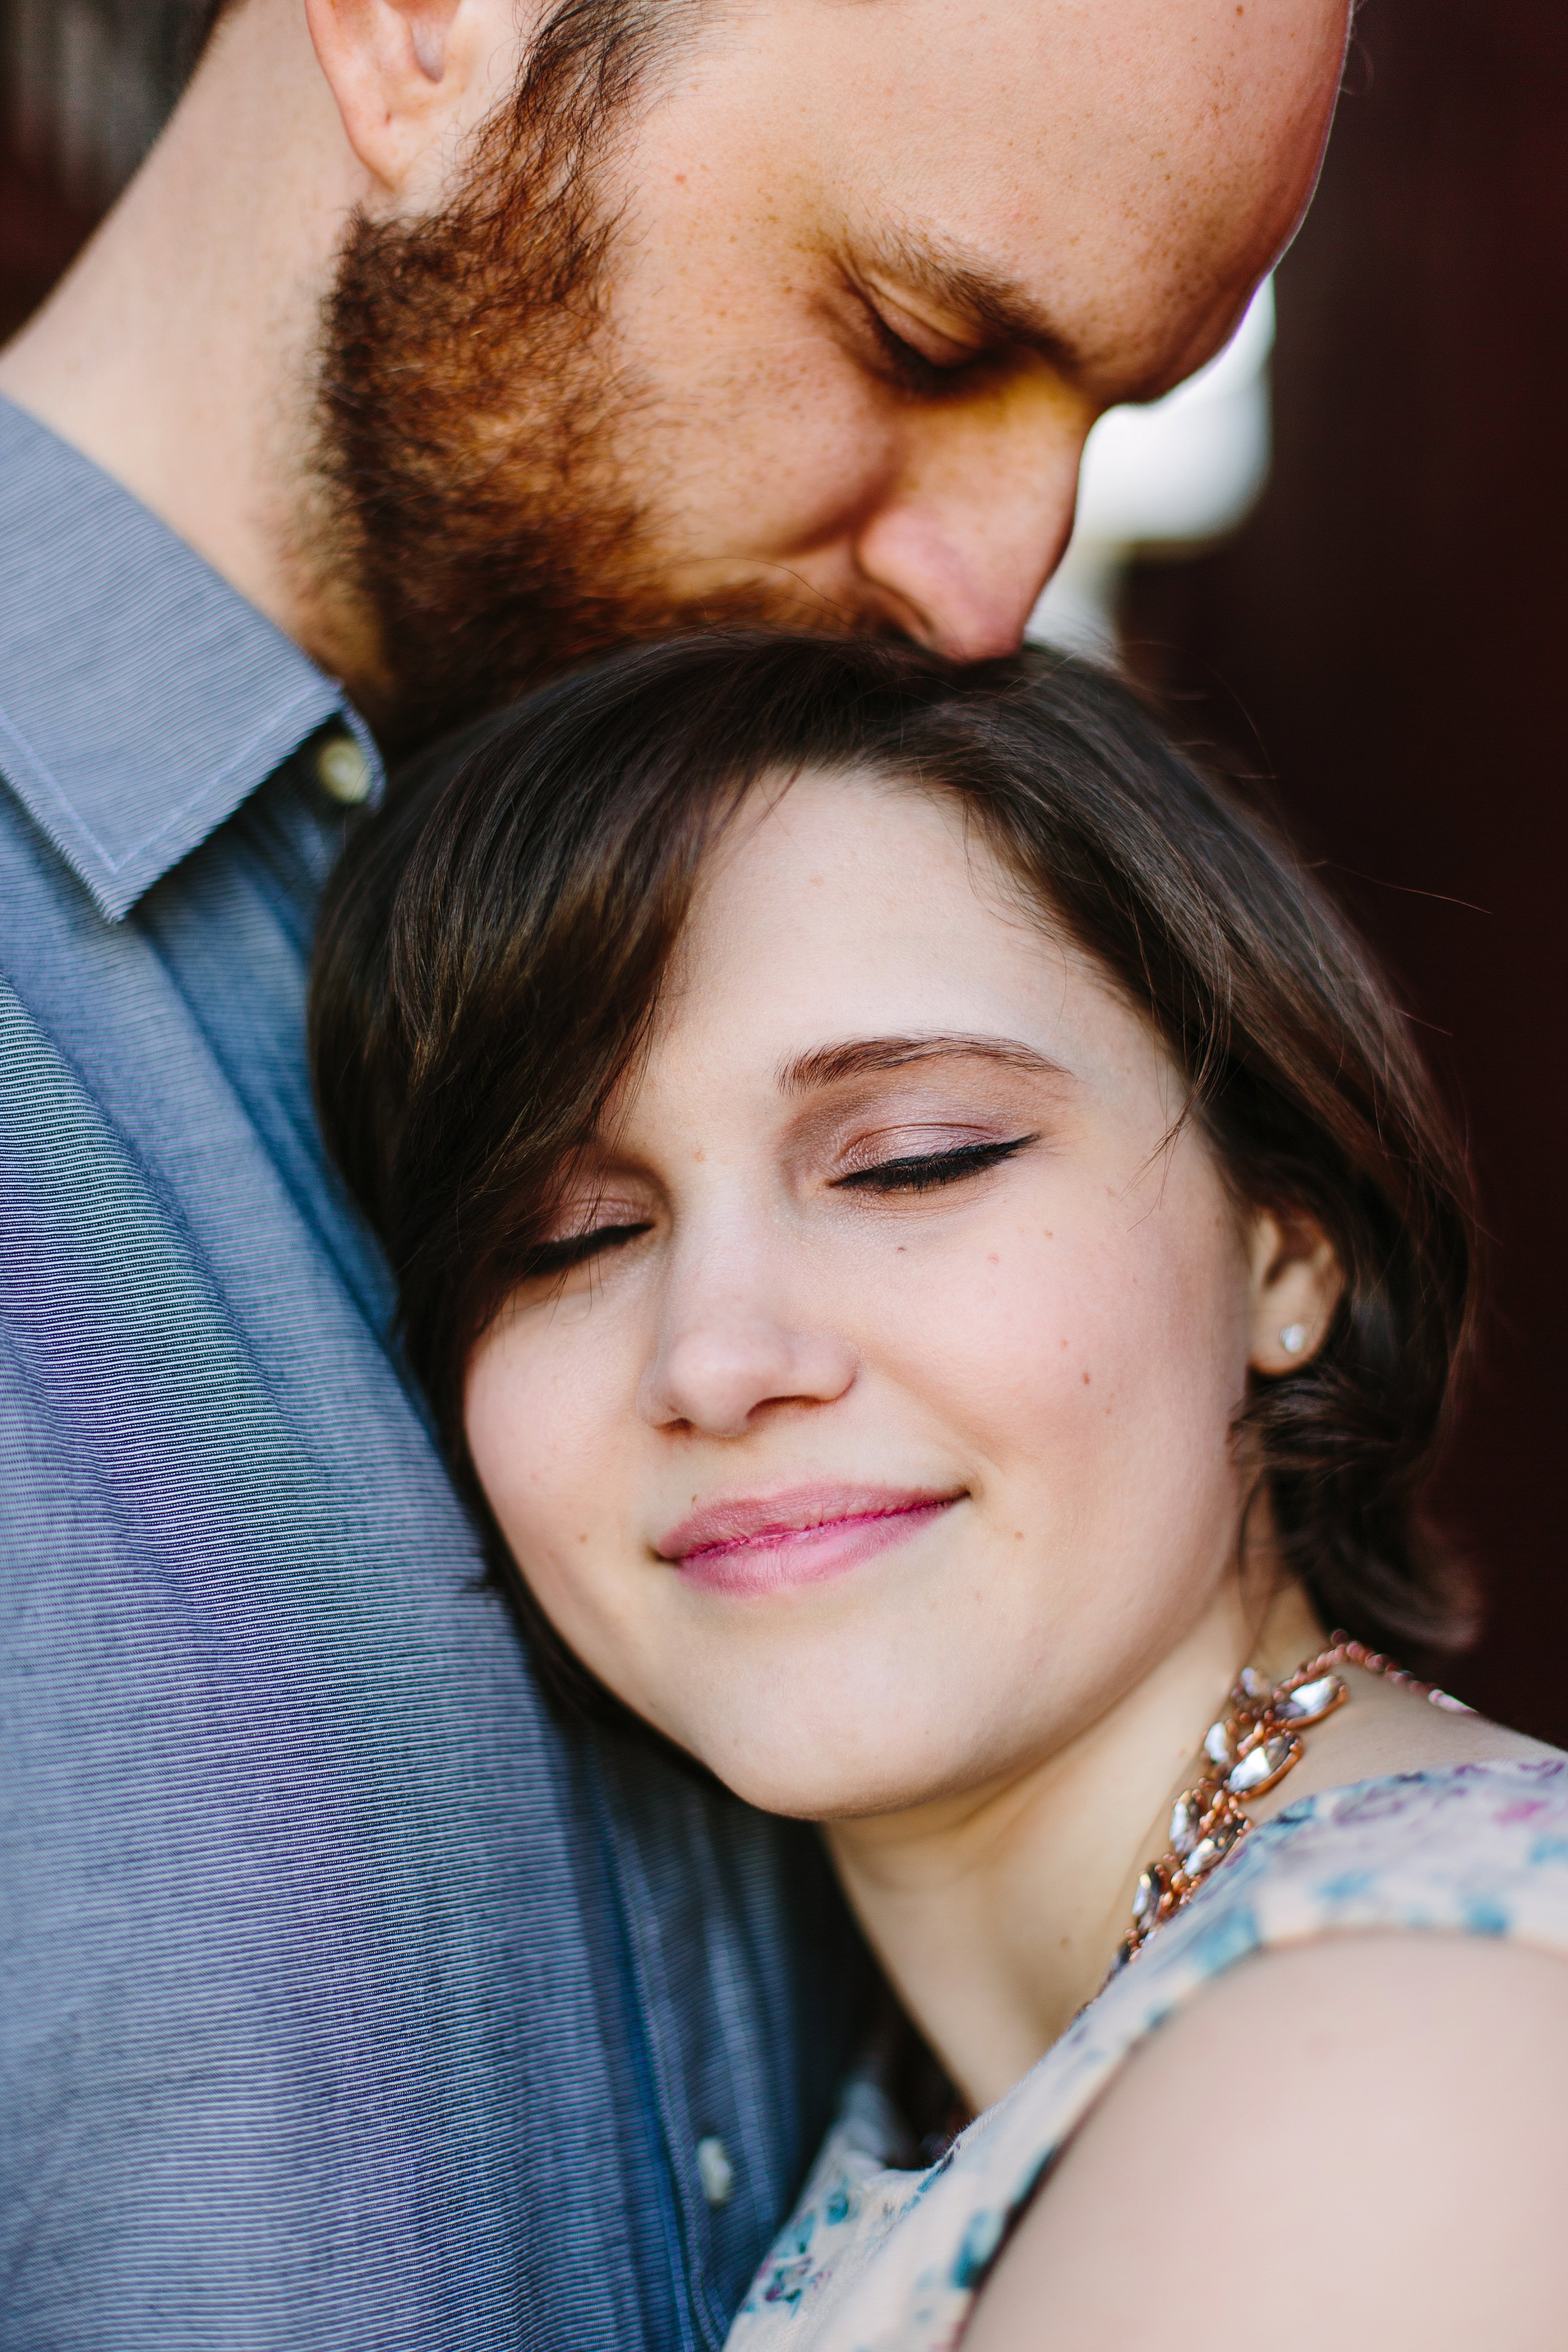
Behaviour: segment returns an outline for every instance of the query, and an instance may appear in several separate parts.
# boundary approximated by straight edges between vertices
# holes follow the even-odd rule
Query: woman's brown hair
[[[314,1073],[328,1143],[389,1256],[399,1287],[402,1334],[460,1479],[484,1517],[463,1447],[462,1393],[467,1360],[537,1247],[560,1176],[640,1047],[709,845],[753,784],[805,770],[867,773],[954,802],[1037,906],[1100,962],[1156,1029],[1191,1084],[1190,1104],[1239,1196],[1314,1219],[1338,1251],[1345,1286],[1328,1336],[1312,1359],[1280,1377],[1253,1377],[1242,1416],[1285,1558],[1327,1622],[1419,1654],[1455,1645],[1467,1629],[1466,1588],[1420,1508],[1470,1313],[1472,1206],[1463,1152],[1386,985],[1339,913],[1265,819],[1183,756],[1131,690],[1101,670],[1044,650],[965,668],[913,647],[726,631],[627,650],[427,753],[353,842],[329,891],[319,936],[310,1009]],[[563,1656],[504,1557],[500,1563],[555,1685],[583,1698],[586,1678]]]

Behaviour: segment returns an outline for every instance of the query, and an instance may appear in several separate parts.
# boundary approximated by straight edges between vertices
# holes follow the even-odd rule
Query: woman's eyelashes
[[[522,1276],[526,1281],[565,1274],[606,1253],[621,1247],[650,1230],[650,1220],[632,1223],[605,1223],[572,1234],[537,1243],[526,1254]]]
[[[888,1150],[888,1139],[865,1138],[855,1154],[866,1162],[828,1179],[828,1188],[887,1195],[921,1193],[955,1185],[1000,1165],[1040,1139],[1038,1130],[1009,1137],[976,1139],[955,1144],[927,1140],[920,1150]],[[592,1207],[575,1219],[575,1230],[552,1235],[533,1244],[523,1255],[519,1280],[526,1284],[555,1281],[620,1250],[653,1231],[658,1220],[619,1202]],[[881,1142],[882,1157],[869,1158]]]
[[[832,1180],[834,1190],[850,1189],[879,1193],[921,1192],[955,1184],[1001,1164],[1040,1139],[1037,1131],[1003,1139],[989,1139],[889,1157]]]

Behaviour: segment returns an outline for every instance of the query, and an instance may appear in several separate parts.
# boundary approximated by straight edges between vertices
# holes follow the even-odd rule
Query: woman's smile
[[[1483,2342],[1513,2283],[1516,2210],[1554,2248],[1552,2200],[1521,2170],[1463,2325],[1401,2328],[1411,2286],[1461,2246],[1480,2146],[1488,2181],[1536,2129],[1538,2067],[1516,2037],[1513,2093],[1497,2104],[1496,2038],[1520,2001],[1478,1942],[1412,2035],[1409,1865],[1419,1853],[1424,1919],[1468,1928],[1472,1862],[1506,1923],[1521,1866],[1489,1814],[1431,1875],[1408,1792],[1461,1767],[1479,1803],[1493,1761],[1551,1774],[1568,1821],[1568,1762],[1375,1676],[1368,1637],[1455,1623],[1450,1570],[1415,1516],[1468,1303],[1467,1176],[1399,1013],[1292,856],[1187,766],[1115,680],[1051,655],[963,674],[914,651],[762,639],[640,650],[580,682],[581,737],[545,696],[456,774],[416,888],[367,864],[342,905],[396,894],[386,977],[339,979],[343,1024],[386,1024],[347,1128],[409,1295],[408,1328],[517,1573],[513,1592],[562,1700],[602,1710],[605,1693],[752,1807],[816,1823],[893,1997],[925,2037],[921,2065],[875,2061],[876,2124],[858,2093],[730,2338],[739,2352],[841,2352],[847,2344],[1086,2352],[1137,2328],[1204,2231],[1242,2116],[1306,2101],[1313,2220],[1295,2216],[1300,2171],[1250,2220],[1279,2224],[1252,2304],[1289,2310],[1289,2284],[1327,2243],[1377,2285],[1358,2345]],[[953,2116],[948,2088],[891,2123],[931,2070],[974,2113],[928,2196],[881,2185]],[[1374,2270],[1385,2188],[1436,2149],[1405,2252]],[[1407,2130],[1401,2101],[1456,2049],[1475,2128],[1438,2104]],[[1367,1949],[1321,1984],[1268,1949],[1306,1935]],[[1343,1666],[1346,1706],[1309,1747],[1297,1699]],[[694,1785],[674,1836],[722,1873]],[[1562,2282],[1552,2292],[1508,2352],[1554,2343]],[[1394,1773],[1402,1793],[1340,1810],[1331,1792]],[[1122,1957],[1096,2025],[1049,2057]],[[1534,2038],[1568,2048],[1563,1979]],[[1058,2326],[1062,2275],[1079,2279],[1079,2319]],[[353,1058],[325,1030],[325,1091]],[[1253,1821],[1280,1833],[1226,1859]],[[1552,1897],[1568,1954],[1568,1883]]]
[[[1231,1590],[1242,1478],[1230,1431],[1247,1387],[1254,1245],[1247,1218],[1195,1125],[1169,1135],[1183,1081],[1157,1034],[1060,931],[1019,906],[1004,872],[951,808],[913,793],[812,772],[750,807],[712,860],[646,1048],[550,1210],[544,1263],[533,1261],[468,1366],[465,1430],[492,1510],[552,1622],[601,1677],[754,1804],[816,1818],[874,1817],[1026,1769]]]
[[[713,1504],[671,1530],[658,1545],[658,1555],[674,1565],[687,1583],[710,1591],[740,1595],[770,1593],[837,1577],[931,1527],[964,1497],[964,1491],[941,1492],[824,1484],[757,1497],[741,1496]]]

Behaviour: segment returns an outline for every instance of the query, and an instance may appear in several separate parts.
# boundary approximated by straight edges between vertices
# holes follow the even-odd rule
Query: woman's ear
[[[1279,1209],[1255,1211],[1250,1226],[1251,1312],[1249,1362],[1253,1370],[1271,1376],[1285,1373],[1311,1358],[1323,1340],[1343,1288],[1343,1273],[1336,1251],[1320,1226],[1303,1213]]]

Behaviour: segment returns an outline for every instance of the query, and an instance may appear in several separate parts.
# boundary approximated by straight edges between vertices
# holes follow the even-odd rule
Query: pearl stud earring
[[[1283,1328],[1279,1334],[1280,1345],[1289,1355],[1299,1355],[1305,1347],[1307,1335],[1306,1327],[1298,1321]]]

